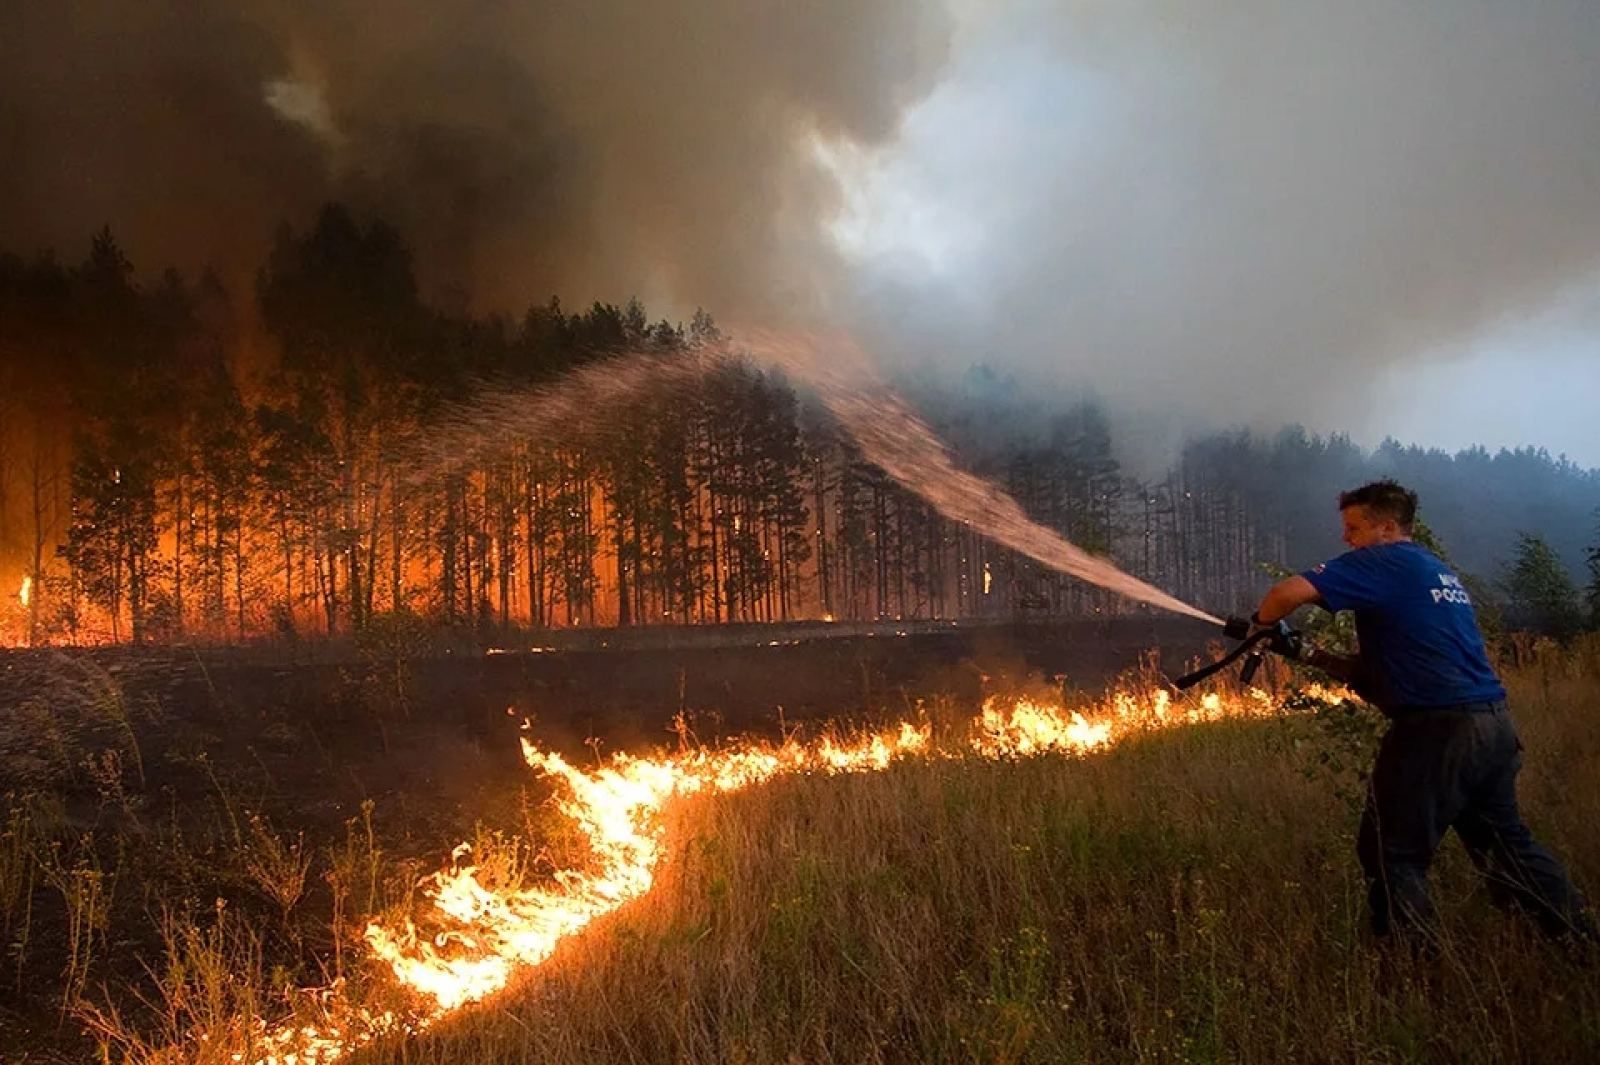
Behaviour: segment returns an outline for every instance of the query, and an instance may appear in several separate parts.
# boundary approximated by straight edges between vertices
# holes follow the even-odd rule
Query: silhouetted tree
[[[317,577],[331,628],[343,613],[358,628],[370,609],[385,470],[381,445],[386,434],[404,426],[414,412],[415,383],[424,364],[417,346],[425,321],[417,295],[410,254],[399,234],[381,221],[362,229],[344,208],[330,204],[309,232],[298,238],[287,228],[280,232],[257,287],[263,318],[282,352],[280,388],[299,417],[312,417],[328,446],[327,463],[305,474],[329,479],[337,493],[321,536]]]
[[[103,436],[83,436],[78,443],[72,471],[72,519],[61,551],[91,602],[109,612],[113,640],[120,640],[122,611],[126,605],[131,619],[130,637],[136,642],[145,638],[146,612],[156,566],[154,557],[159,537],[155,462],[137,428],[125,420],[113,423]]]

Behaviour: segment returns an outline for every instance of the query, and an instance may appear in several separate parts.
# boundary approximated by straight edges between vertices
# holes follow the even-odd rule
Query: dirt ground
[[[730,646],[723,632],[685,633],[661,648],[659,630],[603,634],[606,646],[556,650],[462,651],[405,656],[369,649],[331,647],[0,651],[0,793],[80,774],[70,755],[93,756],[96,743],[138,743],[144,790],[216,785],[212,775],[235,779],[264,801],[275,794],[304,815],[323,802],[341,812],[367,798],[401,804],[472,805],[459,791],[525,777],[517,740],[526,718],[538,743],[572,757],[671,744],[674,716],[686,713],[705,743],[740,733],[776,734],[780,726],[839,719],[861,721],[902,714],[918,700],[943,696],[976,706],[989,683],[1026,674],[1094,690],[1154,650],[1169,673],[1178,673],[1218,635],[1212,627],[1183,619],[1120,618],[1103,621],[954,627],[916,631],[885,624],[873,635],[836,636],[831,625],[749,630],[745,646]],[[202,757],[207,765],[198,782],[180,768]]]
[[[1217,630],[1185,619],[1141,618],[1069,623],[936,628],[887,625],[855,630],[810,626],[724,631],[590,634],[558,648],[406,654],[372,646],[223,649],[164,648],[0,652],[0,794],[12,814],[7,844],[16,855],[25,843],[38,860],[0,916],[8,951],[0,967],[0,1062],[85,1061],[88,1044],[60,1007],[69,979],[67,894],[58,886],[75,869],[101,869],[114,890],[86,989],[136,987],[160,958],[153,910],[180,903],[202,913],[221,897],[244,909],[271,910],[239,870],[240,823],[257,816],[285,838],[303,837],[308,854],[339,844],[369,801],[373,830],[386,858],[431,869],[477,826],[518,832],[543,795],[521,761],[518,738],[526,718],[538,743],[585,763],[612,751],[672,745],[674,717],[686,716],[701,742],[843,719],[861,722],[901,716],[921,699],[948,697],[975,708],[987,688],[1027,676],[1093,691],[1155,650],[1169,675],[1202,653]],[[326,893],[315,874],[293,929],[276,944],[289,971],[328,949]],[[31,820],[26,841],[17,836],[17,810]]]

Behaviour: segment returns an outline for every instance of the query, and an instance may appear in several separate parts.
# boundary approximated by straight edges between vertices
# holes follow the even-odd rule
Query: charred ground
[[[0,983],[0,1041],[6,1061],[80,1061],[90,1047],[65,1002],[76,994],[129,1006],[128,992],[151,993],[152,971],[161,964],[163,914],[203,916],[221,903],[265,929],[264,948],[286,986],[323,983],[343,969],[363,911],[376,911],[438,865],[454,844],[478,831],[538,832],[546,793],[522,763],[517,740],[526,719],[540,743],[576,759],[675,743],[679,721],[707,744],[731,735],[815,728],[830,720],[869,721],[915,713],[919,701],[944,698],[974,707],[988,688],[1022,679],[1094,688],[1159,649],[1171,669],[1202,652],[1213,631],[1187,620],[1127,618],[1066,624],[817,626],[588,632],[488,648],[395,638],[334,645],[12,651],[0,663],[0,792],[7,797],[7,857],[0,892],[8,961]],[[277,871],[301,869],[299,892],[270,883]]]

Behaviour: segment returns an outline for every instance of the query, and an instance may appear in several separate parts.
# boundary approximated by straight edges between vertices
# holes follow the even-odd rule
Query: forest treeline
[[[518,318],[442,310],[420,298],[409,250],[399,232],[331,205],[302,233],[283,226],[249,296],[231,292],[213,275],[142,282],[110,229],[95,235],[81,263],[0,254],[0,578],[9,582],[0,617],[7,643],[239,639],[294,633],[350,633],[397,615],[498,637],[553,626],[729,623],[803,619],[960,618],[1132,611],[1127,602],[1044,569],[938,513],[871,465],[804,387],[758,365],[705,357],[720,334],[704,311],[685,324],[651,320],[637,301],[572,311],[551,299]],[[1394,476],[1422,492],[1424,519],[1511,622],[1561,632],[1600,617],[1599,474],[1535,449],[1446,453],[1387,442],[1375,450],[1290,428],[1271,436],[1235,431],[1193,438],[1160,480],[1138,481],[1120,469],[1109,419],[1092,402],[1043,411],[987,387],[981,400],[956,392],[929,406],[930,418],[976,470],[1008,488],[1034,519],[1177,596],[1219,613],[1250,605],[1277,567],[1305,566],[1339,551],[1336,493],[1376,476]],[[459,461],[437,449],[481,395],[557,389],[578,371],[645,375],[627,403],[522,427]],[[697,370],[650,383],[651,366]]]

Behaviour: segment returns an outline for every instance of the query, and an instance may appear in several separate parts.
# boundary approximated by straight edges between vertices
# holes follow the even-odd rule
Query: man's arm
[[[1349,687],[1365,698],[1366,682],[1365,666],[1358,657],[1338,654],[1309,645],[1299,661],[1318,670]]]
[[[1273,624],[1307,603],[1320,602],[1322,597],[1315,587],[1303,576],[1296,575],[1284,579],[1273,586],[1262,600],[1253,621],[1263,625]],[[1322,671],[1334,679],[1351,687],[1363,698],[1367,698],[1365,666],[1359,657],[1336,654],[1308,644],[1299,661]]]
[[[1319,601],[1321,597],[1316,588],[1303,576],[1295,575],[1280,581],[1271,588],[1263,599],[1252,620],[1260,624],[1269,625],[1279,621],[1303,605]]]

